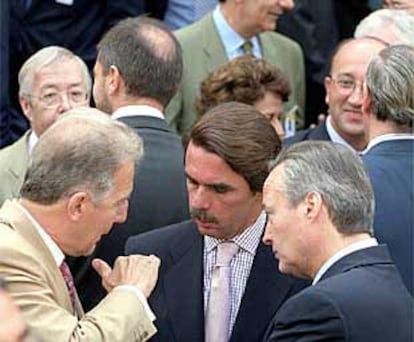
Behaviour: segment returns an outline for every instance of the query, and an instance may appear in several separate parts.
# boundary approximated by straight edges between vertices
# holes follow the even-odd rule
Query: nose
[[[268,221],[265,228],[265,231],[262,240],[265,245],[272,245],[272,239],[270,225]]]
[[[69,98],[68,94],[63,93],[60,98],[61,100],[59,106],[59,112],[62,113],[63,113],[73,108],[73,106]]]
[[[279,1],[279,5],[283,10],[284,11],[289,11],[293,9],[295,5],[294,2],[294,0],[281,0]]]
[[[348,102],[352,103],[351,104],[360,106],[362,103],[363,93],[363,89],[362,84],[356,84],[355,87],[352,92],[348,98]]]
[[[210,204],[209,196],[208,194],[208,190],[206,189],[202,186],[199,186],[195,189],[191,189],[189,192],[189,198],[190,206],[195,209],[205,210],[209,208]]]

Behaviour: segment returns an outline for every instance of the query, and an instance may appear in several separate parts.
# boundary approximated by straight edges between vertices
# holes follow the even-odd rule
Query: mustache
[[[203,222],[208,223],[212,223],[217,224],[218,222],[217,218],[214,216],[208,213],[206,210],[190,208],[190,214],[193,219],[197,219]]]

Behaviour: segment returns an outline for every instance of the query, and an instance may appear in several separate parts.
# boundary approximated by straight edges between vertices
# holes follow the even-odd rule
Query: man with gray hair
[[[414,295],[413,272],[413,244],[414,218],[413,214],[414,202],[414,168],[413,164],[414,148],[413,122],[414,118],[414,48],[406,45],[398,45],[387,48],[370,62],[367,72],[362,108],[367,125],[369,144],[363,156],[374,190],[376,201],[376,205],[374,225],[375,235],[379,241],[389,245],[391,255],[409,291]]]
[[[379,342],[400,341],[412,341],[412,331],[413,301],[403,283],[385,245],[379,245],[373,235],[374,200],[373,192],[362,162],[355,152],[341,145],[328,142],[309,141],[296,144],[282,151],[275,161],[273,169],[264,184],[263,206],[268,216],[267,224],[263,240],[266,244],[271,245],[275,256],[279,261],[280,272],[314,280],[312,285],[287,301],[274,317],[264,341],[351,341],[356,342],[375,341]]]
[[[363,19],[358,25],[355,30],[354,35],[355,38],[362,38],[367,37],[379,40],[388,45],[403,44],[414,46],[414,14],[403,10],[393,9],[381,9],[373,12]]]
[[[21,138],[13,144],[0,151],[0,206],[7,199],[19,196],[19,191],[22,185],[30,153],[38,139],[49,126],[56,120],[58,116],[72,108],[88,105],[91,91],[91,79],[86,64],[77,56],[65,48],[54,46],[49,46],[38,51],[25,62],[19,72],[19,98],[21,107],[31,126],[30,130]]]
[[[21,310],[32,332],[42,341],[145,341],[157,331],[152,322],[154,318],[146,299],[152,291],[157,279],[159,260],[155,256],[137,256],[118,258],[112,270],[103,260],[95,259],[92,265],[102,278],[103,287],[110,293],[93,310],[85,314],[79,301],[70,271],[65,261],[65,256],[86,256],[91,254],[103,234],[108,234],[114,222],[123,222],[126,218],[129,196],[133,188],[134,165],[141,157],[143,152],[142,142],[131,129],[122,123],[114,122],[105,114],[91,108],[74,110],[58,120],[41,136],[31,155],[21,194],[21,199],[7,200],[0,210],[0,273],[5,277],[9,291]]]

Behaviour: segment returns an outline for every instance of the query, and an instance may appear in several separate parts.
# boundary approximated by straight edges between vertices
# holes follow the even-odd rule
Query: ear
[[[32,107],[30,101],[24,96],[19,94],[19,102],[23,112],[27,119],[31,122],[32,120],[32,112],[31,114]]]
[[[108,95],[113,95],[119,92],[120,88],[123,83],[122,77],[117,67],[113,65],[111,65],[109,69],[108,74],[106,78],[106,86],[108,91]]]
[[[90,196],[87,192],[81,191],[79,191],[72,195],[69,199],[67,203],[67,213],[69,217],[72,221],[76,222],[80,221],[80,220],[89,209],[89,206],[92,204]]]
[[[323,202],[321,194],[317,192],[310,192],[306,194],[306,195],[303,202],[303,213],[309,221],[312,221],[316,219],[319,215],[321,211],[323,204]]]
[[[324,82],[325,89],[326,93],[325,99],[325,103],[329,106],[329,98],[332,84],[332,80],[331,77],[325,77]]]

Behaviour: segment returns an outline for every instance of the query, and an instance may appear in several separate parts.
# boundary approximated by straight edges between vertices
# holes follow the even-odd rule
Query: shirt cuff
[[[146,313],[151,321],[155,321],[156,317],[152,311],[149,305],[147,300],[142,292],[139,288],[139,287],[132,285],[119,285],[115,287],[114,287],[113,291],[115,290],[128,291],[134,293],[138,298],[142,304]]]

